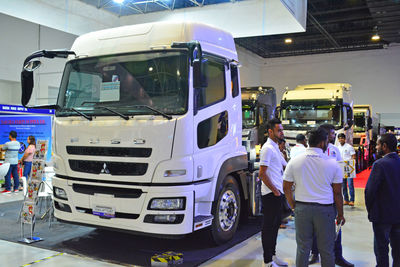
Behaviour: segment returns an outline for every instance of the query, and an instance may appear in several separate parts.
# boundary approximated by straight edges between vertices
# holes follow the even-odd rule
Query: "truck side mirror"
[[[30,100],[33,90],[34,83],[33,72],[38,68],[41,66],[41,61],[32,59],[25,64],[21,73],[21,81],[22,91],[21,102],[23,106],[27,106]]]
[[[33,77],[33,73],[32,71],[28,71],[24,69],[21,73],[21,82],[22,92],[21,101],[22,105],[26,107],[29,102],[33,91],[34,81]]]
[[[373,128],[372,123],[372,119],[373,118],[369,117],[368,118],[367,130],[369,130]]]
[[[31,72],[32,72],[41,66],[41,61],[37,60],[33,60],[29,61],[24,67],[24,70]]]
[[[208,60],[204,58],[193,59],[193,88],[204,88],[208,86],[208,76],[207,78],[208,70]]]
[[[274,111],[273,113],[275,114],[273,114],[275,118],[280,119],[281,115],[281,107],[279,106],[277,106]]]

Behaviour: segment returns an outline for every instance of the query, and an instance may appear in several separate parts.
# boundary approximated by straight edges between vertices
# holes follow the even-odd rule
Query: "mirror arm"
[[[189,49],[191,64],[193,67],[193,61],[195,58],[193,57],[193,53],[194,49],[198,48],[198,52],[196,57],[197,59],[201,59],[203,56],[202,49],[200,43],[197,41],[192,41],[188,42],[176,42],[172,43],[171,48],[185,48]]]
[[[30,61],[35,58],[41,57],[52,58],[58,57],[59,58],[66,58],[70,55],[76,55],[75,52],[67,50],[41,50],[35,52],[30,55],[24,60],[23,67]]]

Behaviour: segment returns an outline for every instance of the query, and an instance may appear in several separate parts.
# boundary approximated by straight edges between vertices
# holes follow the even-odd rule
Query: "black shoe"
[[[351,263],[346,260],[342,257],[338,259],[335,259],[335,264],[342,267],[354,267],[354,264]]]
[[[319,258],[318,254],[311,254],[309,258],[309,264],[312,265],[310,264],[314,264],[318,262],[319,262]]]

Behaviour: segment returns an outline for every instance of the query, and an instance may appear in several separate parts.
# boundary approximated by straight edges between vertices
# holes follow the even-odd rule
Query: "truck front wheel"
[[[228,175],[224,179],[219,188],[217,188],[218,195],[213,204],[213,209],[212,213],[214,216],[213,222],[211,228],[211,233],[213,241],[218,245],[225,243],[231,239],[232,239],[236,231],[239,221],[240,214],[241,208],[241,204],[240,191],[237,182],[233,176]]]

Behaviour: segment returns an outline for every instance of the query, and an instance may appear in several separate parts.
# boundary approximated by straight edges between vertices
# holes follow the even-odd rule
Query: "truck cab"
[[[308,131],[314,129],[323,124],[330,124],[334,125],[337,134],[341,133],[345,133],[346,137],[346,142],[352,144],[353,140],[353,102],[350,91],[351,85],[344,83],[326,83],[322,84],[299,85],[294,90],[286,90],[283,95],[279,108],[281,121],[285,131],[285,138],[291,146],[295,145],[295,141],[296,135],[300,133],[304,134]],[[338,144],[337,138],[335,144]]]
[[[67,58],[57,103],[51,106],[55,109],[53,144],[55,177],[53,177],[55,217],[62,221],[152,235],[177,236],[188,234],[207,227],[213,240],[218,244],[226,242],[232,238],[238,226],[240,214],[248,209],[250,196],[247,153],[242,143],[242,107],[237,53],[232,35],[226,32],[204,24],[180,22],[164,22],[127,26],[88,33],[77,38],[70,51],[39,51],[31,55],[25,60],[22,75],[22,104],[27,107],[33,91],[33,72],[40,64],[37,58],[48,58],[61,57]]]
[[[272,87],[263,87],[246,87],[242,88],[242,109],[243,131],[243,138],[250,140],[255,142],[255,145],[262,145],[265,141],[265,137],[266,125],[269,120],[273,118],[276,106],[276,90]]]

